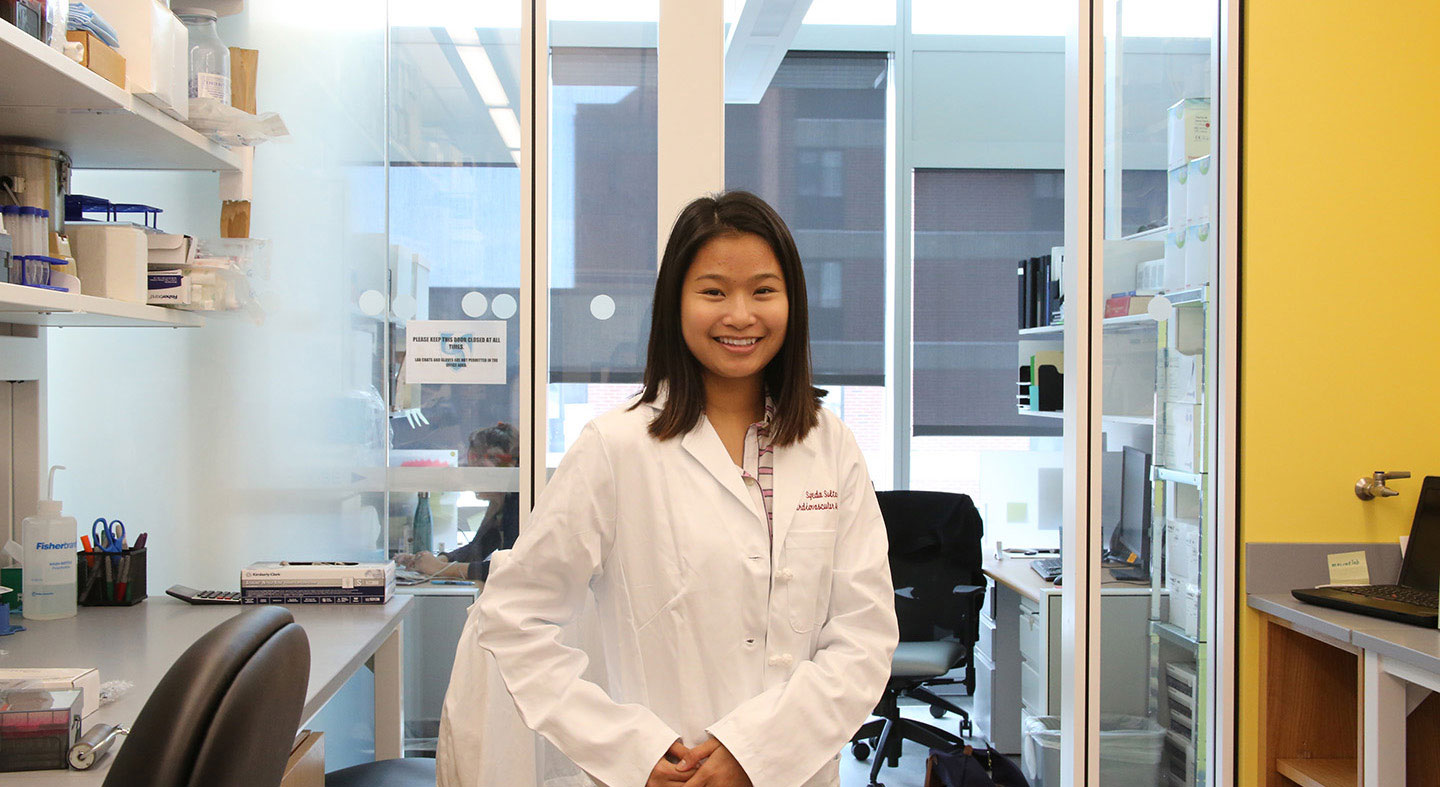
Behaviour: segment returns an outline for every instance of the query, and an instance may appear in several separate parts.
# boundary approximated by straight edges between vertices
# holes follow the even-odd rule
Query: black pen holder
[[[78,604],[85,606],[131,606],[147,598],[146,571],[146,548],[134,548],[115,553],[99,551],[77,553],[77,580]]]

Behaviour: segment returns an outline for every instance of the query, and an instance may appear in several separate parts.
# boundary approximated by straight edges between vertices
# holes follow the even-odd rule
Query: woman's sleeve
[[[587,425],[547,486],[506,562],[495,569],[480,597],[480,646],[494,655],[502,677],[525,724],[545,737],[594,779],[609,787],[644,785],[652,769],[679,735],[643,705],[617,703],[599,686],[582,678],[589,660],[584,653],[563,643],[560,627],[574,620],[583,608],[592,578],[599,574],[615,537],[616,492],[610,461],[598,431]]]
[[[863,457],[851,433],[842,426],[844,438],[839,458],[841,497],[829,610],[812,659],[799,663],[788,680],[743,703],[707,730],[730,750],[756,783],[776,787],[799,787],[838,753],[874,710],[890,677],[891,657],[899,639],[885,527]]]

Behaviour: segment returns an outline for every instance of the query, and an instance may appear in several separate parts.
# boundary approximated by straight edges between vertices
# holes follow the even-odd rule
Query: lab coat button
[[[776,572],[776,579],[780,582],[788,582],[794,578],[794,572],[787,568],[788,569],[781,569]]]

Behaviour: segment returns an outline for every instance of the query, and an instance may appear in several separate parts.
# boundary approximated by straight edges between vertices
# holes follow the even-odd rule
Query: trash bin
[[[1100,773],[1102,785],[1117,787],[1152,787],[1160,783],[1162,751],[1165,732],[1157,723],[1148,718],[1125,715],[1101,715],[1100,722]],[[1061,764],[1061,735],[1059,718],[1052,716],[1031,717],[1026,723],[1022,752],[1022,768],[1033,787],[1059,787]]]

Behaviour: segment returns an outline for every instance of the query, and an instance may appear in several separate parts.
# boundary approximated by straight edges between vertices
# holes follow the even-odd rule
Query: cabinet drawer
[[[1033,663],[1029,661],[1022,661],[1021,668],[1021,690],[1022,706],[1028,709],[1032,715],[1047,715],[1048,708],[1045,703],[1045,682],[1037,672]]]
[[[976,651],[974,655],[975,673],[975,689],[973,695],[973,715],[987,731],[992,731],[992,708],[997,694],[996,690],[994,668],[990,659],[984,652]]]
[[[981,613],[982,619],[987,619],[993,622],[995,619],[995,596],[998,591],[996,585],[986,577],[986,583],[987,589],[984,598],[984,602],[981,609]]]
[[[975,647],[976,651],[985,655],[993,664],[994,658],[994,647],[993,643],[996,624],[991,619],[981,618],[979,622],[978,631],[978,640]]]
[[[1045,640],[1041,625],[1041,617],[1038,609],[1027,609],[1026,605],[1022,603],[1018,616],[1018,629],[1019,649],[1022,657],[1032,662],[1040,662]]]

